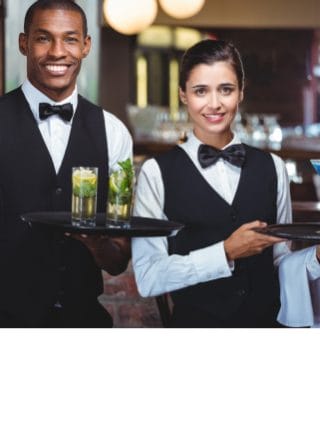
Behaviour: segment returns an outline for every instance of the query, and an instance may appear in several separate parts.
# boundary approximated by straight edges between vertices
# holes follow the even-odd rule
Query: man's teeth
[[[61,65],[47,65],[46,67],[48,71],[53,72],[64,72],[67,68],[67,66]]]

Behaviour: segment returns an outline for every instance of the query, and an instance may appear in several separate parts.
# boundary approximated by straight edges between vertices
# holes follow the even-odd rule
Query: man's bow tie
[[[201,144],[198,150],[198,159],[201,166],[205,168],[213,164],[220,158],[224,159],[229,162],[233,165],[240,167],[244,164],[245,158],[245,147],[241,144],[235,144],[223,150],[219,150],[209,145]]]
[[[42,121],[52,115],[57,114],[64,120],[66,121],[70,121],[73,115],[73,107],[71,103],[67,103],[62,105],[51,105],[47,103],[40,103],[39,106],[39,116]]]

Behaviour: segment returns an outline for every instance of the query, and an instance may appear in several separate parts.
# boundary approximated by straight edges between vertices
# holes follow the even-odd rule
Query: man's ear
[[[20,33],[19,36],[19,49],[21,53],[25,56],[26,56],[27,52],[27,35],[24,33]]]
[[[180,87],[179,89],[179,96],[182,103],[186,105],[187,103],[187,101],[185,93]]]
[[[89,54],[91,47],[91,38],[88,34],[85,38],[84,43],[84,48],[82,54],[83,58],[84,58]]]

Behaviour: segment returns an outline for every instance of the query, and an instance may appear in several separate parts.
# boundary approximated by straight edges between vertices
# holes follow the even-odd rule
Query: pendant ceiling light
[[[128,35],[136,34],[142,31],[152,24],[157,14],[158,7],[156,0],[105,0],[103,7],[104,16],[111,27],[120,33]]]
[[[179,19],[183,19],[188,18],[196,14],[200,11],[204,4],[206,0],[158,0],[163,10],[169,15],[175,18]]]

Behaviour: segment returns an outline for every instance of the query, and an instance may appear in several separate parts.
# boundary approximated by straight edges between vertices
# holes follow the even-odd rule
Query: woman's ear
[[[240,93],[239,99],[239,103],[242,102],[243,98],[244,98],[244,94],[243,89]]]
[[[185,93],[180,87],[179,89],[179,96],[182,103],[186,105],[187,103],[187,101]]]

